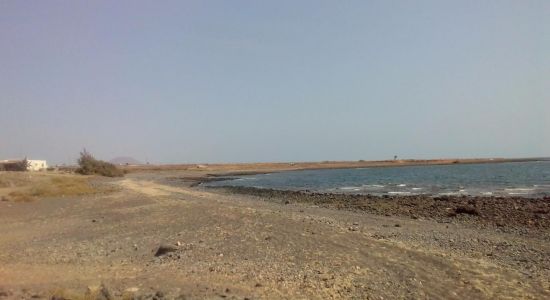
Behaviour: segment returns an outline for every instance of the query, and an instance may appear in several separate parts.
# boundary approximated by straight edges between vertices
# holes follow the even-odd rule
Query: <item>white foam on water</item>
[[[390,194],[412,194],[409,192],[401,192],[395,191],[391,191],[387,193]]]
[[[400,187],[404,187],[408,185],[405,184],[400,184],[396,186]]]
[[[239,181],[253,180],[257,180],[257,178],[253,177],[249,178],[239,178],[234,180]]]
[[[451,196],[460,195],[460,193],[458,192],[443,192],[445,193],[440,193],[436,195],[445,196]]]
[[[361,187],[368,188],[382,188],[385,186],[383,185],[371,184],[373,185],[364,185]]]
[[[341,187],[337,189],[344,190],[352,190],[357,191],[361,190],[361,188],[356,186],[351,186],[347,187]]]
[[[412,190],[421,190],[424,188],[414,187],[416,188],[412,188]]]
[[[492,192],[483,192],[480,194],[485,195],[491,195],[494,193]]]
[[[506,188],[505,191],[532,191],[536,189],[533,188]]]
[[[530,193],[526,192],[510,192],[507,194],[512,195],[527,195]]]

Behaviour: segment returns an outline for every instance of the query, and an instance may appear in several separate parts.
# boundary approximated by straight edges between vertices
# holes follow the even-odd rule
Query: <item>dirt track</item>
[[[547,241],[549,232],[545,230],[532,234],[520,234],[473,227],[467,224],[438,222],[428,219],[377,215],[320,208],[310,204],[283,204],[261,201],[257,197],[215,193],[188,187],[161,184],[168,173],[133,174],[127,178],[109,183],[118,186],[119,191],[111,194],[72,198],[45,199],[29,203],[0,202],[0,298],[49,298],[53,294],[75,299],[103,283],[112,297],[203,298],[255,299],[260,298],[346,298],[371,299],[418,298],[447,299],[540,299],[550,297],[550,246]],[[175,245],[174,251],[156,258],[154,254],[160,244]]]

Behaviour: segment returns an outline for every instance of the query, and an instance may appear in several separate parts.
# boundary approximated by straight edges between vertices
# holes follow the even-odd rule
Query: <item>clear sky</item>
[[[52,163],[73,163],[84,146],[102,160],[124,155],[157,163],[194,162],[234,162],[387,159],[397,155],[401,158],[550,156],[550,1],[148,1],[4,1],[0,2],[0,159],[23,157],[48,160]]]

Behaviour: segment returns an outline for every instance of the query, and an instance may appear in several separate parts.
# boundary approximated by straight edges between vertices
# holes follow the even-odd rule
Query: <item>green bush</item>
[[[110,177],[120,177],[124,175],[124,172],[116,167],[115,165],[107,162],[95,159],[91,154],[84,149],[80,154],[80,159],[79,157],[78,162],[79,168],[75,170],[77,173],[85,175],[98,175]]]

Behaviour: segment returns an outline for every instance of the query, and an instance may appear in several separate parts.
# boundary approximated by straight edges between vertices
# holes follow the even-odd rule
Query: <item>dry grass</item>
[[[84,177],[72,175],[53,173],[29,173],[7,172],[0,172],[0,198],[5,201],[24,202],[32,201],[40,198],[53,197],[74,196],[92,194],[98,191],[90,185],[88,177]]]
[[[23,172],[0,172],[0,188],[12,188],[22,186],[27,184],[32,181],[32,177],[31,173]]]

